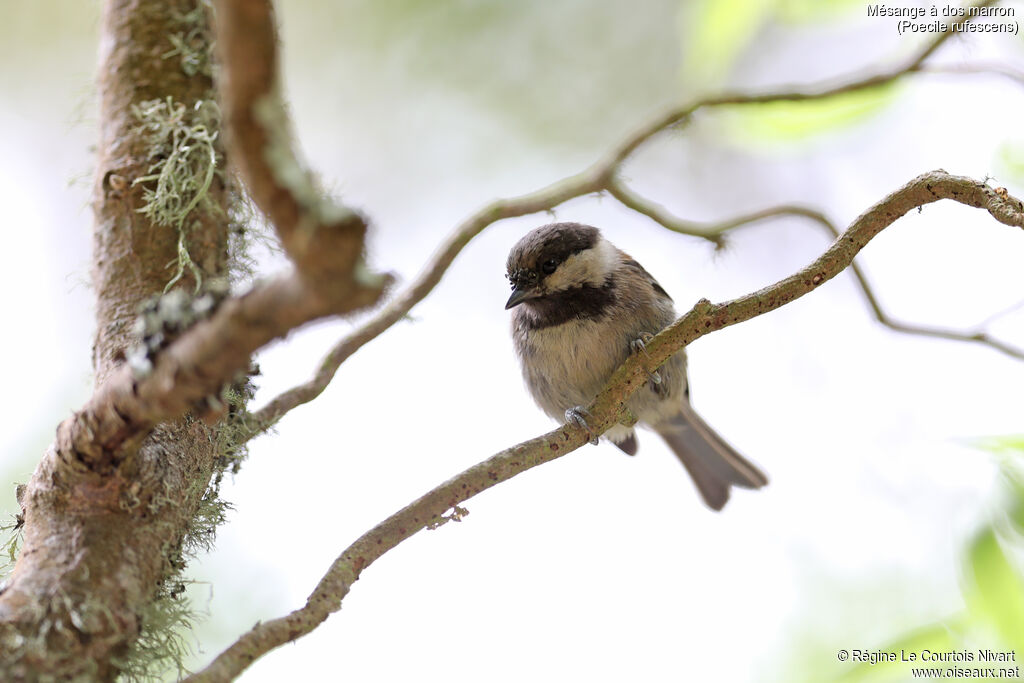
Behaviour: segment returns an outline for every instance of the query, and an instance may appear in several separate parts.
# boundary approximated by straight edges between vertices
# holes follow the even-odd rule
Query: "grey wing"
[[[623,266],[639,272],[650,285],[658,297],[661,297],[671,303],[673,301],[671,297],[666,291],[650,273],[638,262],[623,252]]]

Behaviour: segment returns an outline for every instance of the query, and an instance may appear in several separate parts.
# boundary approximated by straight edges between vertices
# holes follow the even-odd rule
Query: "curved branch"
[[[587,410],[589,428],[600,434],[618,422],[624,402],[647,382],[647,378],[674,353],[704,335],[776,309],[808,293],[849,267],[855,255],[876,235],[912,209],[944,198],[986,210],[1003,224],[1024,228],[1024,203],[972,179],[936,171],[919,176],[863,213],[818,259],[796,273],[772,285],[728,302],[714,305],[704,299],[647,344],[647,354],[633,354],[615,373]],[[587,443],[591,434],[575,424],[569,424],[503,451],[454,477],[377,525],[340,554],[309,597],[304,606],[283,617],[260,623],[217,656],[208,667],[185,680],[193,682],[228,681],[246,669],[251,663],[274,648],[308,634],[341,606],[341,602],[366,567],[413,534],[444,519],[444,513],[479,493],[526,470],[564,455]]]
[[[845,81],[827,81],[801,88],[752,94],[748,93],[725,93],[697,101],[687,106],[670,110],[639,129],[616,148],[612,152],[604,163],[612,167],[618,167],[641,146],[657,134],[674,126],[684,123],[699,110],[734,105],[738,106],[786,101],[796,102],[816,100],[887,85],[897,80],[908,73],[917,72],[928,58],[943,44],[958,32],[951,30],[952,20],[947,22],[943,31],[924,44],[900,66],[884,69],[872,75]],[[969,6],[982,7],[996,4],[998,0],[984,0]]]
[[[254,201],[271,220],[285,250],[310,286],[328,294],[354,283],[381,294],[385,282],[381,277],[371,275],[362,262],[367,224],[364,218],[350,209],[333,202],[321,192],[312,173],[301,163],[294,149],[288,114],[281,99],[278,79],[276,23],[271,0],[220,0],[217,4],[218,46],[224,69],[219,83],[232,152]]]
[[[316,374],[312,379],[277,396],[261,409],[254,412],[252,422],[255,426],[249,438],[264,432],[290,410],[314,399],[328,386],[340,365],[365,344],[374,339],[408,314],[410,310],[433,290],[456,257],[468,243],[488,226],[499,220],[548,210],[578,196],[601,191],[606,183],[606,170],[596,167],[591,170],[566,179],[533,193],[506,200],[497,200],[462,222],[452,234],[443,242],[426,267],[409,286],[352,333],[337,344],[322,361]]]
[[[717,222],[699,222],[683,220],[673,215],[663,207],[640,196],[632,191],[618,178],[614,178],[607,189],[610,194],[626,207],[649,218],[669,230],[677,233],[698,237],[713,243],[717,249],[726,245],[726,233],[736,228],[769,219],[790,216],[804,217],[818,224],[834,239],[840,234],[834,223],[818,210],[796,205],[783,205],[769,208]],[[966,332],[904,322],[897,320],[884,311],[865,275],[855,260],[849,267],[864,297],[876,320],[884,326],[897,332],[920,336],[925,336],[956,341],[982,344],[1017,360],[1024,360],[1024,351],[993,337],[984,331]],[[984,322],[978,326],[984,327]]]
[[[940,46],[954,34],[947,29],[927,42],[901,66],[882,70],[875,74],[839,83],[831,82],[818,84],[799,90],[753,94],[728,94],[707,98],[673,109],[645,124],[622,141],[604,158],[585,171],[523,196],[493,202],[464,220],[444,242],[419,275],[407,288],[356,330],[336,344],[323,359],[314,377],[278,395],[254,414],[250,439],[264,432],[291,410],[316,398],[329,385],[341,364],[365,344],[374,339],[400,320],[434,288],[462,249],[488,226],[498,220],[550,210],[571,199],[611,189],[615,176],[629,157],[638,149],[662,131],[685,122],[698,110],[730,105],[748,105],[786,100],[795,101],[819,99],[885,85],[918,68]],[[233,0],[233,2],[262,2],[266,0]],[[986,0],[978,6],[994,4],[995,0]]]
[[[155,357],[151,371],[142,377],[127,363],[121,364],[93,394],[82,408],[58,426],[54,452],[68,473],[85,469],[100,471],[120,464],[150,432],[155,425],[180,416],[207,396],[216,395],[222,386],[238,374],[247,370],[252,353],[267,343],[316,318],[351,311],[371,304],[377,299],[373,291],[353,288],[335,290],[342,298],[329,301],[314,294],[301,277],[290,275],[259,284],[247,293],[227,299],[209,319],[197,324]]]
[[[917,73],[928,74],[944,74],[965,75],[988,74],[1001,76],[1011,80],[1020,85],[1024,85],[1024,72],[1004,64],[994,63],[973,63],[969,64],[949,65],[920,65],[912,70]]]

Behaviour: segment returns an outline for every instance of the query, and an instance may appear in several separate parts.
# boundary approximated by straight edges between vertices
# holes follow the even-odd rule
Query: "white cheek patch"
[[[549,291],[558,291],[587,284],[602,286],[607,276],[614,268],[617,258],[616,248],[602,237],[594,247],[572,255],[558,267],[554,273],[546,278],[545,285]]]

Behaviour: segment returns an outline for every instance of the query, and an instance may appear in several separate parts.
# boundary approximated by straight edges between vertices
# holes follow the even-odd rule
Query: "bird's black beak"
[[[522,287],[515,287],[512,292],[512,293],[505,306],[506,311],[518,305],[527,299],[532,298],[532,294],[528,288]]]

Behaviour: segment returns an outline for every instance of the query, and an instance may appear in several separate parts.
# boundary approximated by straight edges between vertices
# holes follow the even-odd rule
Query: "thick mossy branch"
[[[159,683],[171,676],[177,681],[188,674],[185,662],[193,652],[189,638],[199,615],[192,607],[185,593],[186,582],[180,580],[177,573],[162,581],[153,600],[140,613],[141,630],[127,655],[113,658],[111,662],[121,670],[119,680],[128,683]]]
[[[186,588],[194,582],[184,578],[187,565],[200,554],[213,550],[217,530],[234,506],[221,498],[220,489],[225,472],[236,472],[246,454],[244,442],[240,443],[235,435],[238,431],[237,423],[246,417],[246,405],[253,395],[254,387],[249,376],[224,389],[222,395],[227,407],[227,415],[216,425],[206,429],[209,440],[216,444],[212,478],[202,477],[196,479],[193,486],[201,486],[209,478],[209,483],[184,531],[184,535],[178,544],[164,548],[165,572],[158,585],[155,597],[140,613],[140,633],[125,655],[113,660],[121,670],[121,680],[132,682],[164,681],[169,675],[178,680],[188,674],[184,663],[194,652],[194,625],[203,615],[192,607]],[[162,506],[178,504],[166,495],[151,497],[146,506],[148,514],[156,514]]]
[[[159,583],[154,598],[140,613],[140,632],[126,655],[115,659],[115,663],[121,670],[121,680],[134,683],[165,681],[169,675],[178,680],[189,674],[184,662],[195,652],[193,645],[195,624],[204,616],[193,607],[185,589],[194,582],[184,576],[188,564],[200,554],[212,550],[216,537],[216,532],[234,506],[221,498],[220,488],[225,470],[235,468],[243,457],[233,445],[222,450],[221,435],[225,428],[211,429],[210,438],[218,441],[218,456],[214,461],[215,470],[212,479],[187,526],[184,537],[176,547],[165,549],[166,571]]]
[[[158,423],[173,419],[194,408],[209,397],[218,395],[225,383],[248,371],[252,354],[262,346],[304,324],[321,317],[355,311],[376,301],[379,291],[370,289],[351,290],[344,300],[322,299],[309,289],[303,277],[293,274],[260,283],[244,294],[226,299],[212,316],[188,329],[183,335],[151,358],[141,375],[126,363],[121,366],[98,388],[82,408],[57,428],[56,451],[67,477],[83,472],[103,472],[119,466]]]
[[[109,424],[132,419],[109,404],[86,418],[80,435],[83,452],[61,453],[56,445],[47,450],[19,497],[24,517],[24,546],[0,599],[0,680],[113,680],[121,674],[140,681],[157,676],[155,668],[181,672],[182,640],[164,626],[183,623],[189,608],[181,601],[179,573],[192,550],[210,543],[212,524],[223,516],[224,506],[208,488],[218,460],[216,429],[184,415],[194,404],[135,431],[116,458],[91,460],[81,453],[105,454],[104,440],[113,435]],[[94,202],[94,254],[92,272],[97,321],[94,362],[98,387],[128,368],[124,356],[133,343],[132,324],[139,303],[166,287],[169,265],[178,264],[179,284],[209,282],[227,273],[229,192],[218,137],[219,118],[209,75],[208,6],[201,0],[104,0],[99,73],[100,124]],[[199,51],[206,51],[207,67],[200,62]]]

